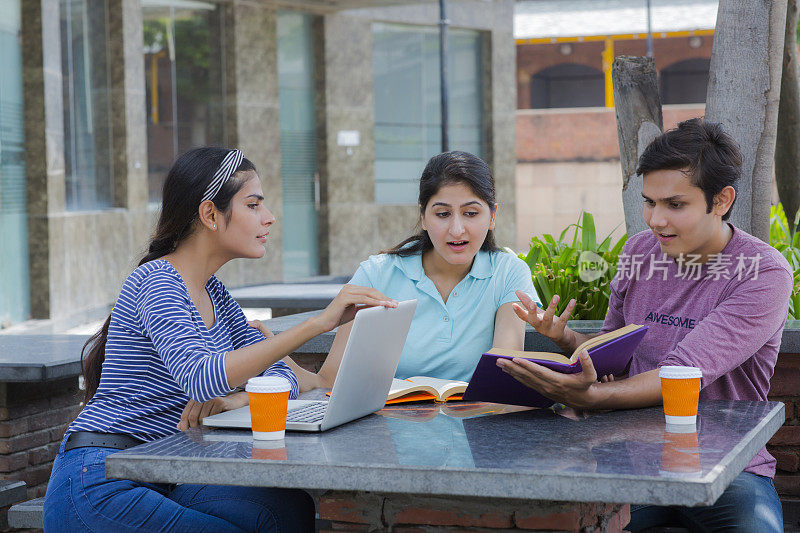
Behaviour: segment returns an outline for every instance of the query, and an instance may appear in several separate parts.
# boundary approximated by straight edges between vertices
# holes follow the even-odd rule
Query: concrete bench
[[[27,499],[27,489],[25,481],[13,480],[0,480],[0,508],[5,508]],[[41,517],[39,522],[41,525]]]
[[[6,507],[22,501],[27,498],[27,490],[25,481],[11,480],[0,480],[0,507]]]
[[[306,282],[274,283],[234,289],[230,291],[234,299],[243,307],[268,308],[272,309],[272,316],[277,317],[326,308],[349,278],[345,277],[320,277]]]
[[[9,509],[8,516],[8,522],[10,527],[22,529],[43,529],[43,511],[44,497],[34,499],[16,504]],[[330,525],[329,521],[321,520],[317,517],[316,521],[315,530],[318,531],[328,529]]]
[[[44,497],[29,500],[12,506],[8,512],[8,520],[9,526],[16,528],[31,529],[43,529],[43,511]]]

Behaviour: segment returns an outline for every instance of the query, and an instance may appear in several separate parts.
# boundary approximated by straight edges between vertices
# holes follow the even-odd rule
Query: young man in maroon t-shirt
[[[519,381],[554,400],[576,408],[603,409],[646,407],[662,403],[658,368],[664,365],[695,366],[703,371],[701,399],[766,400],[779,349],[793,278],[788,262],[775,249],[727,222],[736,197],[736,182],[741,173],[742,158],[736,143],[719,125],[692,118],[655,139],[643,152],[636,172],[643,177],[643,215],[650,230],[632,236],[625,245],[611,289],[611,295],[602,333],[630,324],[648,324],[649,331],[634,353],[628,379],[598,378],[586,351],[581,354],[582,374],[564,375],[524,360],[498,360],[498,365]],[[633,506],[629,530],[637,531],[656,526],[682,525],[693,530],[783,531],[781,505],[772,483],[776,460],[763,448],[713,506],[696,508]],[[516,314],[569,353],[589,337],[572,330],[565,324],[576,303],[572,300],[560,317],[555,315],[557,295],[543,312],[526,295],[518,293],[522,305],[515,306]]]

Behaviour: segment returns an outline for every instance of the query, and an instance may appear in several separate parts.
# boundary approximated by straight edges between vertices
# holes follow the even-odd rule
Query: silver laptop
[[[395,373],[417,304],[416,300],[399,302],[398,308],[376,307],[362,310],[357,313],[345,348],[329,401],[309,400],[290,400],[287,415],[287,430],[317,432],[326,430],[365,416],[383,408]],[[203,418],[203,425],[215,427],[251,428],[249,405],[241,408]]]

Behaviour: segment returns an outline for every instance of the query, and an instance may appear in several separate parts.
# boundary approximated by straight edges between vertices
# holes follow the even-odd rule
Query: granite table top
[[[712,504],[784,422],[784,404],[777,402],[727,401],[701,401],[696,432],[667,432],[661,407],[655,408],[583,414],[567,409],[534,409],[485,403],[415,404],[388,407],[374,414],[323,433],[314,434],[290,432],[277,445],[254,442],[249,431],[197,428],[110,455],[106,462],[106,476],[153,482],[221,484],[286,487],[536,500],[629,503],[694,506]]]

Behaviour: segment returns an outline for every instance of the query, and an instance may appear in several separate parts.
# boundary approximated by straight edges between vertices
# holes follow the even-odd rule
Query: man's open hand
[[[593,388],[597,383],[598,378],[589,354],[585,349],[580,355],[582,371],[576,374],[563,374],[525,359],[517,358],[510,360],[498,357],[497,366],[523,384],[539,392],[551,400],[579,409],[593,409]]]

